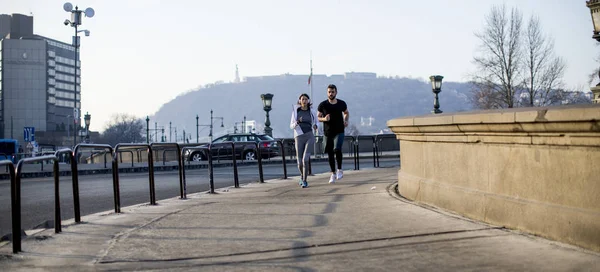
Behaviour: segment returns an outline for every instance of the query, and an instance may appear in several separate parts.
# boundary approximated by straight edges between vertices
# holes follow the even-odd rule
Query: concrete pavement
[[[82,217],[82,224],[73,224],[71,220],[64,222],[62,234],[54,234],[52,230],[44,230],[23,240],[23,253],[11,254],[11,243],[0,246],[0,267],[6,271],[57,270],[162,270],[185,271],[349,271],[454,271],[458,270],[543,271],[598,271],[600,267],[600,254],[540,238],[469,220],[453,214],[409,202],[396,195],[397,168],[346,171],[343,179],[335,184],[327,184],[328,175],[322,174],[309,177],[309,188],[303,189],[298,186],[296,177],[285,180],[269,180],[263,184],[251,183],[238,188],[219,189],[216,194],[191,194],[187,200],[173,199],[160,201],[154,206],[144,204],[122,208],[123,214],[108,212]]]

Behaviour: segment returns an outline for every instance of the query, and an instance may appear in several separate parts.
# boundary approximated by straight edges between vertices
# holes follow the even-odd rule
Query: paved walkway
[[[187,200],[173,199],[161,201],[156,206],[140,205],[123,208],[122,215],[109,212],[82,217],[82,225],[66,221],[59,235],[47,229],[23,240],[23,252],[16,255],[11,254],[12,244],[0,246],[0,265],[3,271],[60,270],[78,271],[97,270],[248,271],[448,271],[464,270],[487,271],[493,270],[530,271],[597,271],[600,267],[600,254],[473,221],[448,213],[418,205],[402,199],[393,192],[397,176],[397,168],[347,171],[344,179],[333,185],[327,184],[327,174],[310,177],[308,189],[299,188],[296,179],[270,180],[263,184],[247,184],[241,188],[219,189],[217,194],[191,194]]]

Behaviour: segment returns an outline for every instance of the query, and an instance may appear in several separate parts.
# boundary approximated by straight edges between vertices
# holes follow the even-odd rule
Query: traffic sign
[[[33,127],[24,127],[24,141],[27,142],[31,142],[35,141],[35,128]]]

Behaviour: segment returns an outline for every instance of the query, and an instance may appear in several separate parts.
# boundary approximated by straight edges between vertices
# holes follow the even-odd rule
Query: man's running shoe
[[[335,183],[337,175],[333,173],[332,172],[329,182],[331,184]]]
[[[343,178],[343,171],[340,169],[338,169],[337,172],[337,178],[338,180]]]

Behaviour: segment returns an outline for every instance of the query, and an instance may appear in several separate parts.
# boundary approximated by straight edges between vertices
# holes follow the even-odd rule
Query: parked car
[[[236,159],[249,160],[257,160],[257,153],[255,144],[248,142],[254,142],[259,143],[261,154],[263,159],[271,158],[280,155],[279,145],[275,139],[268,135],[264,134],[240,133],[228,134],[217,138],[212,141],[211,152],[213,160],[219,159],[232,160],[232,147],[230,142],[236,142],[235,147],[235,153]],[[191,152],[187,159],[190,161],[200,161],[207,160],[207,150],[196,150]],[[199,147],[206,147],[209,145],[205,144]]]

